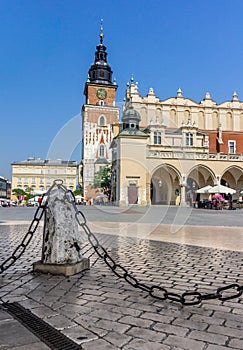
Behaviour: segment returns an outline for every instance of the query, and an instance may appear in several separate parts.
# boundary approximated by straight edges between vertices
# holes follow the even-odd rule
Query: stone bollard
[[[73,203],[69,201],[66,196],[68,193],[64,186],[59,186],[57,185],[52,188],[48,194],[44,220],[42,256],[41,261],[35,262],[33,265],[33,270],[38,272],[64,275],[69,276],[76,274],[90,267],[90,263],[88,258],[84,258],[81,253],[81,234],[78,230],[78,224],[76,218],[76,212]]]

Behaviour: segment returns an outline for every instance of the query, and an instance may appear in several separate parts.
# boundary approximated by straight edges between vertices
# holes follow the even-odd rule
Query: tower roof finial
[[[99,33],[100,40],[100,44],[103,44],[104,35],[103,30],[103,19],[101,19],[100,30],[100,35]]]

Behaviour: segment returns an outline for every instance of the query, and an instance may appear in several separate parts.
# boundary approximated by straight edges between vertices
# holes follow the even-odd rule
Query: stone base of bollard
[[[33,263],[33,272],[49,273],[54,275],[58,275],[71,276],[81,272],[90,268],[90,262],[89,258],[81,258],[83,259],[78,262],[73,264],[53,264],[43,263],[40,261]]]

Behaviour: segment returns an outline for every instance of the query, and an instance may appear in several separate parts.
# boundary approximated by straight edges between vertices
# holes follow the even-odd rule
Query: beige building
[[[43,160],[39,158],[29,158],[26,160],[12,163],[12,189],[18,188],[24,190],[31,187],[32,192],[37,194],[42,193],[49,189],[55,179],[61,179],[66,187],[72,191],[76,189],[77,181],[77,161],[67,161],[59,159],[57,160]]]
[[[238,198],[241,190],[243,190],[243,103],[239,101],[237,94],[233,94],[232,100],[217,105],[208,92],[200,103],[184,97],[180,88],[175,97],[164,100],[160,100],[151,88],[145,97],[140,96],[137,86],[132,80],[126,91],[126,101],[124,107],[122,124],[114,128],[115,137],[112,144],[113,158],[113,178],[112,193],[113,199],[120,205],[136,204],[140,205],[159,204],[191,204],[200,199],[197,190],[207,185],[223,184],[237,190],[233,198]]]

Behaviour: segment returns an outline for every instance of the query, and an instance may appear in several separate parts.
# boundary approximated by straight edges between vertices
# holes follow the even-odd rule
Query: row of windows
[[[39,190],[43,191],[46,190],[46,191],[50,189],[50,186],[45,186],[47,187],[41,186],[40,186]],[[28,187],[28,186],[21,187],[23,186],[19,185],[18,184],[17,188],[26,190]],[[69,186],[68,188],[71,190],[75,189],[74,188],[74,186]],[[33,191],[35,190],[35,186],[33,186],[31,187]]]
[[[68,171],[69,170],[63,169],[59,170],[55,169],[53,170],[47,169],[49,170],[40,169],[40,174],[44,175],[45,174],[56,174],[54,175],[61,174],[73,174],[77,171],[72,169]],[[34,173],[38,173],[39,171],[38,171],[35,169],[22,168],[18,168],[18,172],[21,173],[30,173],[30,172],[34,174]]]
[[[193,146],[193,134],[191,133],[186,133],[185,136],[185,145],[188,146]],[[161,132],[159,132],[155,131],[154,134],[154,144],[156,145],[160,145],[161,143]]]
[[[191,133],[185,133],[184,136],[184,142],[185,146],[193,146],[193,134]],[[228,152],[231,153],[235,153],[236,151],[236,141],[233,140],[229,140],[228,143]],[[154,131],[154,144],[156,145],[160,145],[161,143],[161,132]]]
[[[29,183],[30,178],[29,180],[29,178],[18,178],[18,182],[22,182],[23,181],[25,183]],[[31,181],[33,183],[37,182],[38,181],[38,177],[37,179],[35,178],[31,178]],[[46,182],[49,183],[53,182],[53,179],[49,178],[48,179],[47,177]],[[44,179],[39,179],[40,184],[44,184],[45,183]],[[69,179],[69,183],[74,183],[74,179]],[[62,179],[65,184],[67,180],[66,179]]]

